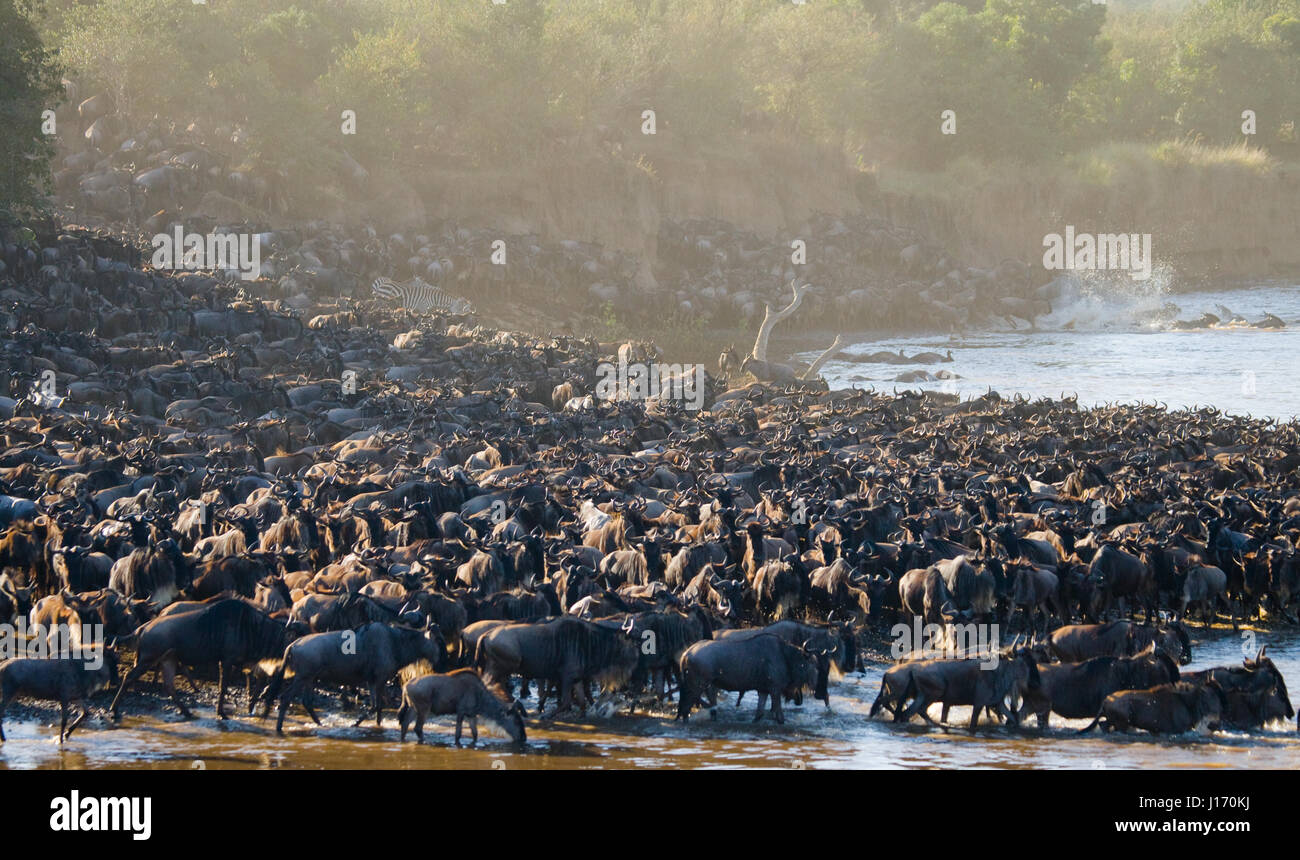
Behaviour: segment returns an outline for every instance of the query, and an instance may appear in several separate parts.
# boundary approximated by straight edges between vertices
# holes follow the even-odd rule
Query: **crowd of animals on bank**
[[[151,672],[182,714],[192,712],[177,673],[195,689],[215,674],[222,717],[229,687],[278,726],[298,704],[315,720],[317,692],[359,689],[378,723],[396,705],[403,732],[434,714],[468,720],[475,739],[480,716],[522,741],[528,720],[589,707],[598,693],[632,709],[684,718],[725,691],[758,693],[756,720],[808,695],[831,707],[835,674],[854,672],[897,622],[997,624],[1014,639],[990,671],[979,656],[904,661],[887,670],[872,712],[933,721],[930,705],[971,707],[971,722],[1083,717],[1109,727],[1174,733],[1206,725],[1252,731],[1294,715],[1282,676],[1263,651],[1238,665],[1189,674],[1190,628],[1208,622],[1293,624],[1300,590],[1297,426],[1144,404],[1084,410],[1075,402],[827,389],[822,381],[734,386],[713,375],[700,412],[667,400],[607,401],[591,397],[600,360],[654,360],[654,346],[499,332],[441,314],[417,318],[370,304],[318,308],[308,319],[205,274],[173,275],[136,269],[126,248],[84,233],[47,237],[42,271],[0,283],[6,396],[0,398],[0,621],[103,626],[109,655],[97,669],[77,658],[17,658],[0,665],[0,719],[15,696],[60,702],[62,739],[82,721],[92,694],[113,691],[111,711],[157,696]]]
[[[552,239],[536,234],[420,217],[397,218],[386,228],[313,219],[286,227],[290,199],[284,175],[259,164],[240,125],[197,122],[184,126],[158,120],[142,125],[128,122],[105,93],[83,96],[69,83],[69,99],[58,110],[63,136],[53,175],[56,202],[75,219],[129,227],[145,238],[174,231],[249,233],[259,242],[262,275],[274,284],[275,296],[304,309],[322,295],[351,296],[362,292],[375,278],[420,279],[463,299],[542,302],[576,309],[609,308],[622,318],[639,319],[647,291],[674,314],[708,319],[713,326],[750,325],[762,318],[764,303],[781,300],[786,284],[795,277],[816,282],[820,290],[808,298],[810,320],[828,318],[845,327],[957,328],[1006,319],[1014,327],[1050,311],[1050,273],[1010,259],[985,267],[969,264],[910,227],[862,214],[814,213],[788,235],[764,235],[718,219],[665,218],[649,244],[654,250],[636,253],[573,238]],[[355,191],[365,187],[369,176],[361,164],[344,157],[332,179]],[[504,242],[504,265],[493,265],[494,242]],[[790,244],[796,239],[806,246],[797,264]]]

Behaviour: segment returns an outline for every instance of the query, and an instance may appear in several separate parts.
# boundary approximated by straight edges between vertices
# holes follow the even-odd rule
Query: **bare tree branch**
[[[798,287],[792,279],[793,300],[786,308],[774,314],[770,305],[765,304],[765,316],[757,336],[751,355],[757,361],[766,362],[768,342],[771,331],[777,323],[793,314],[801,304],[805,293],[810,287],[809,283]]]
[[[837,334],[832,344],[818,357],[801,377],[805,381],[816,378],[822,366],[832,357],[841,350],[844,344],[843,338],[841,334]]]

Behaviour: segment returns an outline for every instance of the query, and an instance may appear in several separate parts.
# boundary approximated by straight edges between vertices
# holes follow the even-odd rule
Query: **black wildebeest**
[[[428,661],[438,671],[446,666],[446,642],[435,626],[422,629],[392,626],[373,621],[356,629],[311,634],[294,641],[284,651],[282,664],[273,677],[267,693],[264,717],[268,714],[273,698],[286,678],[290,679],[280,695],[276,732],[281,733],[285,715],[292,700],[299,695],[309,715],[318,726],[320,721],[310,704],[315,683],[321,680],[347,685],[366,686],[371,693],[378,727],[382,722],[383,687],[399,670],[421,660]],[[366,715],[364,711],[354,725],[359,725]]]
[[[1202,684],[1183,682],[1161,685],[1147,689],[1116,692],[1106,698],[1094,720],[1080,732],[1090,731],[1099,724],[1107,731],[1115,730],[1126,731],[1131,727],[1158,734],[1179,734],[1204,726],[1212,730],[1216,730],[1221,714],[1228,706],[1224,692],[1215,681]]]
[[[806,651],[816,659],[817,670],[813,696],[830,708],[828,686],[829,673],[832,662],[837,664],[842,671],[849,672],[855,670],[857,657],[857,644],[851,629],[846,625],[814,625],[786,619],[761,628],[721,631],[715,635],[720,639],[751,638],[758,635],[773,634]],[[743,696],[743,691],[737,700],[737,706]]]
[[[639,649],[620,629],[611,629],[566,615],[546,622],[507,624],[490,630],[478,640],[475,662],[489,683],[504,685],[512,675],[552,682],[559,691],[561,711],[571,706],[573,689],[576,684],[582,694],[584,712],[587,704],[586,684],[593,681],[615,684],[624,684],[637,665]],[[539,712],[544,702],[542,698],[539,702]]]
[[[1036,690],[1025,690],[1019,717],[1023,720],[1028,713],[1036,713],[1040,729],[1048,726],[1050,712],[1068,719],[1085,719],[1094,716],[1106,697],[1120,690],[1141,689],[1179,681],[1179,670],[1166,653],[1149,648],[1145,653],[1131,657],[1097,657],[1078,663],[1046,664],[1039,666],[1040,684]]]
[[[478,718],[481,714],[507,732],[515,743],[523,743],[526,738],[523,708],[517,701],[507,705],[489,690],[477,673],[470,669],[460,669],[449,673],[425,675],[405,683],[398,719],[401,726],[401,739],[405,740],[407,729],[413,716],[414,730],[418,742],[423,742],[423,728],[427,714],[456,716],[455,743],[460,747],[463,720],[469,718],[473,746],[478,740]]]
[[[84,656],[52,658],[16,658],[0,663],[0,742],[4,742],[3,717],[11,700],[20,695],[60,702],[61,718],[59,741],[61,745],[88,713],[85,701],[89,696],[112,685],[117,679],[117,659],[113,651],[105,650],[101,661],[87,661]],[[69,727],[68,718],[70,704],[74,704],[82,711]]]
[[[217,666],[219,674],[218,716],[223,719],[226,688],[232,674],[248,664],[282,655],[291,634],[284,624],[272,619],[258,607],[242,599],[221,599],[202,608],[154,619],[138,630],[137,662],[123,681],[113,701],[112,709],[115,720],[119,714],[120,703],[131,684],[147,671],[161,664],[166,688],[185,717],[192,714],[180,699],[175,683],[177,666]]]
[[[897,722],[905,722],[918,713],[932,725],[939,725],[927,714],[930,703],[943,703],[945,715],[949,707],[966,705],[972,708],[969,728],[974,731],[981,711],[989,707],[1013,725],[1018,723],[1015,713],[1007,708],[1006,699],[1018,690],[1035,690],[1040,682],[1038,667],[1026,648],[1000,656],[995,666],[989,666],[987,659],[921,660],[899,664],[886,671],[877,699],[872,703],[871,716],[877,715],[882,707],[890,707]],[[901,706],[910,699],[912,704],[905,708]]]
[[[723,638],[698,642],[686,649],[679,660],[679,671],[682,679],[677,718],[685,721],[703,693],[710,695],[710,714],[716,717],[716,690],[721,689],[741,693],[755,689],[760,696],[753,721],[760,721],[767,698],[771,697],[771,710],[778,723],[785,723],[781,697],[793,694],[815,683],[817,668],[815,656],[773,634],[763,634],[750,637]]]

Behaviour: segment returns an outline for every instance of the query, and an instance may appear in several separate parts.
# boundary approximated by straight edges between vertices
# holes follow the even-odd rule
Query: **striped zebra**
[[[428,313],[435,310],[458,314],[474,313],[473,307],[469,301],[463,298],[451,295],[439,288],[425,282],[418,277],[407,283],[397,283],[386,277],[378,277],[371,286],[374,295],[380,298],[395,302],[405,309],[417,313]]]

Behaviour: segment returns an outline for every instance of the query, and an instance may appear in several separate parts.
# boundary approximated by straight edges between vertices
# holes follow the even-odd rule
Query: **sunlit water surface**
[[[970,709],[954,707],[947,732],[914,724],[903,728],[868,716],[885,664],[873,664],[864,672],[845,676],[832,686],[831,711],[808,699],[802,707],[786,707],[787,724],[751,723],[756,697],[751,693],[737,711],[733,696],[724,697],[716,722],[698,710],[687,725],[673,722],[670,710],[650,716],[602,713],[560,722],[529,720],[529,738],[521,749],[498,731],[481,729],[478,749],[452,747],[452,721],[443,719],[426,724],[426,744],[401,743],[391,714],[377,731],[371,721],[357,729],[344,713],[327,717],[324,728],[314,728],[295,707],[282,738],[273,733],[273,722],[240,716],[220,724],[205,707],[199,719],[186,722],[174,717],[127,717],[114,729],[98,718],[88,720],[62,749],[52,739],[55,728],[46,721],[6,721],[9,740],[0,747],[0,768],[509,768],[904,768],[1291,768],[1300,764],[1300,740],[1293,724],[1276,723],[1260,734],[1222,733],[1161,739],[1138,733],[1126,736],[1076,733],[1087,721],[1054,721],[1045,733],[1034,724],[1021,732],[990,724],[971,734],[964,726]],[[1244,647],[1264,645],[1286,678],[1300,678],[1300,635],[1259,632],[1251,643],[1229,630],[1193,631],[1194,669],[1240,663]]]
[[[825,365],[822,373],[833,387],[944,390],[967,398],[984,394],[990,387],[1006,397],[1019,392],[1027,397],[1077,395],[1082,405],[1136,401],[1164,403],[1173,408],[1210,405],[1228,413],[1289,420],[1300,412],[1300,286],[1280,283],[1227,291],[1164,294],[1153,279],[1150,286],[1133,283],[1126,288],[1070,286],[1053,306],[1053,314],[1037,319],[1032,331],[1023,320],[1004,323],[1001,330],[885,339],[847,336],[845,352]],[[1170,330],[1171,319],[1193,320],[1208,312],[1221,316],[1220,305],[1254,323],[1269,311],[1289,324],[1281,331],[1234,326],[1188,331]],[[903,349],[908,356],[921,351],[952,352],[954,362],[929,365],[895,365],[854,362],[844,355]],[[916,369],[951,371],[961,378],[952,381],[894,382],[897,374]],[[797,355],[808,362],[819,354],[814,350]]]

